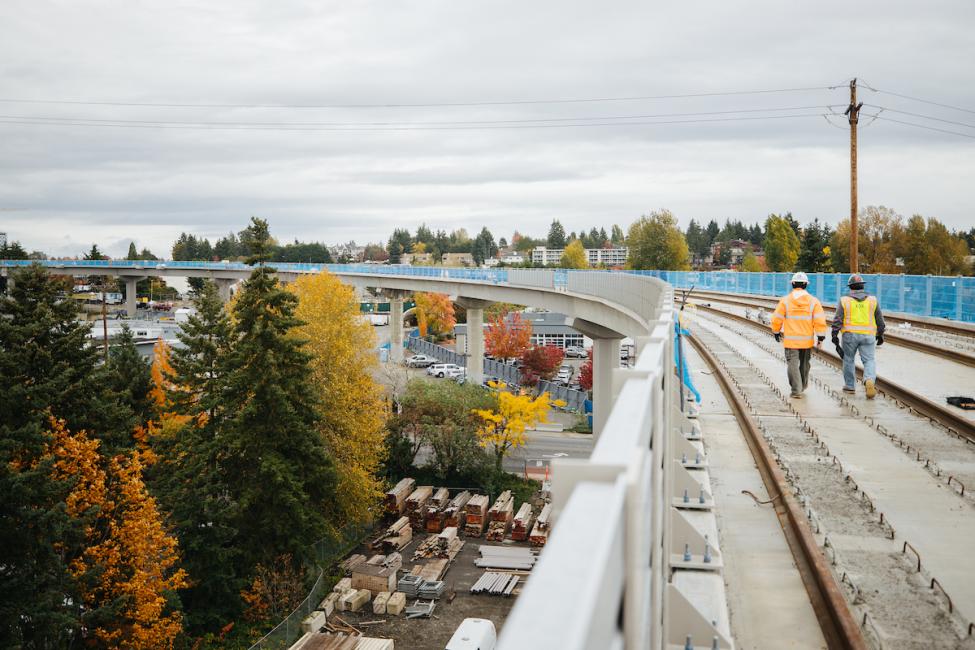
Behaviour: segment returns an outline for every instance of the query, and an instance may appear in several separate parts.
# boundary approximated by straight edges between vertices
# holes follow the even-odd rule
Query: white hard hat
[[[808,278],[805,273],[800,271],[794,274],[791,279],[791,283],[795,284],[796,283],[803,283],[808,284]]]

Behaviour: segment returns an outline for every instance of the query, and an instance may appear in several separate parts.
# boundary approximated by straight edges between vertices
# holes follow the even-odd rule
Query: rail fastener
[[[902,553],[906,554],[908,547],[916,555],[917,559],[917,572],[921,571],[922,562],[921,561],[921,557],[917,550],[907,541],[905,540],[902,547]]]
[[[932,577],[930,583],[930,587],[933,591],[935,585],[937,585],[947,600],[948,601],[949,613],[953,613],[953,603],[951,598],[940,583],[936,578]]]
[[[961,496],[964,496],[966,490],[965,486],[962,482],[952,475],[948,477],[947,485],[950,486],[953,481],[961,486]]]

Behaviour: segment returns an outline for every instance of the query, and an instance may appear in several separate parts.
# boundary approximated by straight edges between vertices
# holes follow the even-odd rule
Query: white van
[[[446,645],[445,650],[494,650],[497,638],[494,622],[486,619],[468,618],[462,622]]]

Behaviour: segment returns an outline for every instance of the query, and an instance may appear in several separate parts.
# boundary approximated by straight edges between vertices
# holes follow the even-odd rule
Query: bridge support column
[[[467,317],[467,335],[466,376],[467,380],[480,386],[484,377],[484,351],[485,353],[483,326],[484,320],[484,309],[493,303],[489,301],[462,297],[458,297],[454,302],[466,309]]]
[[[611,410],[614,398],[613,381],[613,370],[620,367],[620,340],[625,337],[620,333],[583,319],[573,319],[571,326],[593,340],[593,434],[598,439],[602,432]]]
[[[214,280],[217,287],[220,298],[225,303],[230,300],[232,293],[232,288],[236,283],[235,279],[218,278]]]
[[[135,318],[137,314],[137,284],[140,278],[127,277],[123,277],[125,290],[125,305],[127,317],[131,319]]]
[[[403,308],[404,300],[408,292],[400,290],[384,290],[384,293],[389,297],[390,303],[390,360],[395,363],[402,363],[404,359],[403,334]]]

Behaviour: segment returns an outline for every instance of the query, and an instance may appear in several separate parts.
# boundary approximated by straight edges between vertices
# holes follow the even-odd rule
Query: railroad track
[[[975,368],[975,356],[960,350],[935,345],[896,333],[889,328],[885,333],[885,339],[890,343]],[[745,307],[761,307],[773,310],[778,301],[772,298],[727,296],[723,294],[707,292],[694,292],[700,297],[716,302]],[[913,327],[924,328],[971,338],[975,336],[971,330],[953,326],[914,321],[897,317],[892,317],[884,314],[885,320],[894,323],[909,323]],[[824,310],[828,311],[828,319],[832,317],[833,309],[824,305]]]
[[[878,376],[876,383],[878,389],[897,401],[902,403],[933,421],[975,443],[975,422],[968,419],[890,380]],[[697,304],[697,309],[743,324],[772,336],[771,332],[767,326],[738,315],[703,305]],[[822,360],[837,368],[842,369],[842,361],[835,355],[825,350],[813,348],[814,353]],[[862,369],[857,367],[857,377],[862,379]]]
[[[697,337],[692,336],[687,338],[711,369],[740,426],[772,503],[823,634],[829,648],[864,650],[869,647],[849,608],[841,590],[814,536],[803,510],[794,497],[789,483],[740,395],[735,389],[731,377],[714,355]]]

